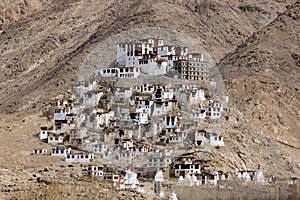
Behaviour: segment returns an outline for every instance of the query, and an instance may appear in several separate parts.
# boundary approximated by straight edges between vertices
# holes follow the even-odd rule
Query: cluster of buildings
[[[75,89],[78,93],[77,100],[82,104],[74,110],[78,112],[70,114],[76,118],[78,130],[71,134],[72,142],[77,142],[81,149],[96,154],[105,159],[126,160],[130,160],[138,156],[150,156],[155,149],[150,145],[137,144],[135,140],[146,138],[150,138],[159,143],[164,144],[172,144],[188,142],[192,141],[192,145],[199,146],[206,144],[217,146],[224,146],[223,137],[221,133],[214,131],[209,131],[203,130],[203,125],[205,120],[217,120],[221,118],[223,113],[225,112],[228,98],[223,97],[220,99],[207,99],[205,92],[201,87],[191,84],[151,84],[147,83],[135,84],[128,86],[124,86],[116,84],[103,87],[101,85],[110,84],[110,82],[100,83],[93,82],[83,82],[76,85]],[[60,115],[71,109],[68,108],[60,112]]]
[[[110,67],[99,70],[96,71],[96,75],[103,77],[135,78],[138,78],[141,74],[146,75],[163,75],[168,73],[175,78],[182,79],[200,81],[209,81],[210,63],[204,60],[204,55],[199,53],[189,53],[188,48],[179,46],[169,45],[165,45],[163,39],[149,38],[136,41],[132,41],[125,43],[119,44],[117,48],[117,57],[115,66]]]
[[[169,178],[178,178],[179,183],[193,185],[216,185],[220,179],[218,173],[205,171],[202,161],[192,157],[183,157],[175,158],[175,145],[185,144],[186,148],[206,145],[217,146],[224,146],[224,140],[221,132],[213,127],[207,130],[207,125],[212,121],[222,120],[227,109],[228,97],[224,96],[212,98],[204,87],[194,82],[209,81],[210,66],[202,54],[188,52],[188,48],[165,45],[162,39],[149,38],[144,40],[130,42],[118,45],[116,64],[112,67],[96,70],[94,80],[88,80],[76,83],[73,95],[51,101],[53,116],[53,127],[40,127],[39,138],[53,146],[50,152],[51,156],[61,157],[66,162],[72,162],[89,163],[82,169],[82,175],[97,177],[117,183],[122,188],[140,189],[137,174],[132,170],[127,170],[123,176],[118,173],[104,173],[103,166],[99,166],[92,163],[95,159],[115,161],[119,164],[127,165],[140,160],[138,167],[155,171],[159,169],[167,169]],[[138,80],[141,75],[164,75],[167,74],[172,75],[175,80],[181,79],[193,81],[186,81],[150,83],[146,81],[136,81],[132,84],[127,84],[118,80]],[[163,178],[160,171],[155,178],[159,182],[155,186],[158,192]],[[48,154],[45,149],[35,149],[33,154]]]
[[[54,100],[51,103],[53,110],[53,126],[49,127],[45,126],[40,127],[40,130],[38,136],[41,140],[49,144],[53,147],[50,151],[51,156],[61,157],[64,161],[69,162],[92,162],[95,158],[94,154],[89,152],[84,152],[72,150],[71,147],[66,147],[65,144],[69,145],[72,135],[74,135],[77,130],[76,122],[77,118],[77,114],[78,110],[73,100],[69,98],[64,99]],[[43,149],[35,149],[32,154],[47,154],[47,150]]]

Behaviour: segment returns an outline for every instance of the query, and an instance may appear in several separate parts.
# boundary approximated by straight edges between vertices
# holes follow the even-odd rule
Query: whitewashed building
[[[147,64],[144,64],[140,65],[141,71],[142,72],[147,75],[157,76],[158,75],[166,74],[167,72],[167,68],[168,62],[166,60],[158,59],[143,59],[144,61],[146,60],[147,62]]]
[[[196,109],[195,111],[194,109],[191,115],[191,118],[195,120],[204,120],[206,117],[206,109]]]
[[[153,152],[151,156],[148,158],[147,167],[160,168],[164,168],[169,166],[172,162],[172,160],[170,156],[171,151],[167,153],[168,149],[164,149],[163,151],[157,151]]]
[[[177,133],[173,133],[170,137],[169,135],[169,143],[178,143],[182,142],[186,140],[188,134],[185,132],[175,132]]]
[[[199,163],[195,163],[191,162],[189,163],[176,163],[175,166],[175,177],[183,176],[187,174],[200,174],[201,172],[201,165]]]
[[[194,89],[190,92],[189,96],[189,99],[191,104],[197,104],[202,101],[205,101],[205,95],[204,90],[198,89],[197,88],[192,88]]]
[[[214,100],[209,100],[208,103],[208,107],[206,109],[206,115],[208,118],[215,119],[221,118],[221,114],[223,111],[223,105],[222,101]]]
[[[46,127],[40,127],[40,130],[39,137],[42,141],[43,140],[48,138],[48,134],[53,134],[54,130],[51,130]]]
[[[77,83],[74,88],[74,92],[77,94],[82,94],[88,91],[96,90],[95,89],[97,84],[96,81],[89,82],[83,81],[78,83]]]
[[[215,146],[224,146],[223,136],[221,135],[216,132],[212,132],[210,133],[209,134],[209,141],[210,145]]]
[[[172,101],[155,101],[153,107],[152,116],[160,116],[165,115],[169,112],[173,110],[177,105],[177,103]]]
[[[63,146],[56,146],[52,149],[51,150],[51,156],[53,156],[66,157],[66,155],[71,153],[71,148],[67,148]]]
[[[86,176],[97,177],[103,177],[104,173],[103,171],[103,167],[102,166],[94,165],[89,165],[82,170],[82,175]]]
[[[171,164],[171,158],[169,157],[164,156],[160,157],[153,157],[148,159],[147,167],[151,167],[158,168],[156,167],[163,168],[170,166],[168,165]]]
[[[138,78],[138,75],[139,77],[141,71],[140,67],[131,66],[129,67],[125,67],[107,68],[101,69],[96,71],[96,75],[103,77],[111,77],[128,78]]]
[[[45,154],[47,154],[47,150],[45,149],[34,149],[33,152],[34,155]]]
[[[195,132],[195,144],[196,146],[200,146],[206,144],[208,144],[214,146],[224,146],[224,142],[223,137],[222,135],[216,132],[208,132],[210,133],[204,132]]]
[[[162,122],[162,128],[165,129],[172,129],[179,128],[180,126],[180,121],[182,117],[180,115],[174,116],[176,115],[166,115],[168,116],[164,116]]]
[[[63,135],[58,135],[51,133],[52,134],[48,134],[47,142],[50,144],[56,144],[63,143],[64,137]]]
[[[67,114],[70,114],[70,108],[64,108],[60,109],[55,109],[54,112],[54,120],[57,121],[62,121],[67,120]]]
[[[111,120],[114,120],[114,111],[112,111],[105,113],[101,114],[97,114],[95,120],[95,126],[93,126],[97,129],[101,127],[109,126]]]
[[[162,46],[163,44],[163,40],[161,39],[147,38],[149,39],[145,39],[137,41],[133,41],[119,44],[117,50],[117,65],[122,66],[134,66],[142,64],[147,64],[139,61],[139,60],[147,56],[148,57],[153,56],[151,55],[157,54],[157,49],[154,47],[158,46]]]
[[[94,159],[94,154],[88,153],[70,153],[72,154],[67,154],[65,158],[65,161],[68,162],[92,162]]]

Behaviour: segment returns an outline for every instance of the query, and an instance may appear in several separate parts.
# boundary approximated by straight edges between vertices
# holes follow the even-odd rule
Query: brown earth
[[[300,100],[299,90],[300,88],[300,65],[299,61],[300,43],[300,1],[292,6],[283,14],[278,17],[269,25],[252,35],[244,44],[240,46],[233,52],[224,57],[218,65],[221,72],[225,78],[227,90],[230,94],[232,107],[236,108],[242,113],[244,118],[243,123],[247,124],[252,130],[256,130],[259,135],[265,137],[269,140],[266,149],[261,149],[269,158],[274,157],[274,166],[283,164],[281,172],[290,171],[299,173],[300,142]],[[290,163],[279,162],[275,160],[280,157]],[[274,144],[274,151],[269,149]],[[243,137],[248,137],[246,131]],[[278,157],[280,151],[282,155]],[[290,166],[296,166],[295,168]],[[259,150],[259,148],[254,149]]]
[[[19,13],[19,7],[11,7],[0,27],[0,112],[1,140],[6,142],[0,145],[0,162],[2,168],[16,167],[33,169],[44,165],[49,165],[50,159],[36,159],[29,155],[33,147],[41,147],[46,146],[32,137],[41,124],[48,123],[45,118],[40,118],[40,111],[48,102],[50,98],[71,89],[77,70],[88,54],[100,43],[113,35],[129,29],[148,27],[161,27],[180,32],[201,42],[206,50],[211,53],[221,72],[230,98],[231,109],[228,122],[223,124],[226,147],[214,149],[212,155],[213,165],[226,171],[240,169],[254,169],[260,162],[268,175],[289,176],[300,176],[299,95],[300,30],[299,26],[300,18],[299,3],[294,0],[262,2],[258,1],[243,1],[233,0],[226,2],[220,0],[184,1],[111,1],[88,1],[72,0],[58,1],[27,0],[23,11]],[[9,0],[0,2],[0,9],[7,8]],[[54,163],[59,164],[59,160]]]
[[[12,24],[13,24],[18,21],[24,19],[28,16],[30,15],[38,12],[44,8],[52,2],[54,0],[1,0],[0,3],[0,30],[5,29]]]
[[[74,75],[80,64],[86,56],[99,43],[115,34],[129,29],[145,27],[163,27],[183,33],[203,43],[204,47],[213,57],[217,61],[244,41],[261,26],[265,25],[265,21],[258,26],[258,21],[253,16],[262,16],[260,12],[253,10],[249,11],[239,8],[243,5],[261,6],[259,1],[253,3],[249,2],[241,4],[236,0],[226,4],[222,1],[133,1],[90,1],[69,0],[65,1],[55,1],[40,11],[29,16],[9,26],[0,36],[1,70],[0,78],[2,81],[0,85],[0,110],[6,113],[10,113],[34,107],[41,108],[48,99],[70,88],[74,80]],[[276,12],[281,12],[285,10],[285,6],[294,1],[273,1],[264,6],[272,19],[276,16]]]

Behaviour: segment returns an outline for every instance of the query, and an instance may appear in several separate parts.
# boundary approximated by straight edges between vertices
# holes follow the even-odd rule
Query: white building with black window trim
[[[138,77],[140,74],[140,67],[133,66],[131,67],[121,67],[109,68],[99,69],[101,70],[96,70],[96,76],[106,77],[110,77],[127,78],[138,78]]]
[[[208,118],[215,119],[221,118],[221,113],[222,113],[224,109],[222,101],[216,100],[209,100],[208,103],[208,107],[206,109],[206,115]]]
[[[67,148],[63,146],[56,146],[52,149],[51,150],[51,156],[57,156],[66,157],[66,155],[71,153],[71,148]]]
[[[94,159],[94,154],[88,153],[71,153],[66,155],[65,160],[67,162],[92,162]]]

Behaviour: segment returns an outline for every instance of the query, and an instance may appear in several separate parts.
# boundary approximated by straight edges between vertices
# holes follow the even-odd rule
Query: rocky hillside
[[[44,8],[54,0],[1,0],[0,3],[0,30],[4,29],[20,20],[24,19],[28,16],[32,14],[34,14],[38,12]]]
[[[5,29],[0,36],[0,60],[1,64],[0,85],[0,108],[2,112],[8,113],[42,107],[49,97],[54,96],[70,88],[74,80],[74,75],[80,64],[89,52],[100,42],[117,33],[134,28],[153,27],[163,27],[183,33],[203,43],[205,49],[211,53],[213,58],[217,61],[244,41],[260,27],[264,25],[270,21],[256,20],[267,13],[271,20],[275,18],[277,13],[285,10],[285,6],[294,1],[273,1],[262,6],[260,2],[245,1],[241,3],[235,0],[226,3],[217,0],[187,1],[178,0],[154,1],[93,1],[68,0],[64,1],[56,0],[38,12],[22,19]],[[259,8],[263,6],[264,12],[259,9],[249,9],[254,7]],[[62,90],[57,90],[58,86]]]
[[[244,44],[240,46],[233,52],[224,57],[220,62],[219,66],[227,87],[227,90],[230,94],[232,106],[238,109],[243,115],[236,118],[232,124],[237,124],[228,129],[234,134],[234,127],[238,126],[243,135],[231,134],[236,139],[232,140],[242,145],[239,149],[239,157],[249,165],[256,159],[260,159],[268,166],[276,165],[278,172],[299,172],[300,166],[299,158],[300,154],[300,137],[299,133],[300,125],[300,95],[299,91],[300,69],[299,57],[300,47],[300,2],[298,1],[269,25],[252,35]]]
[[[72,0],[35,1],[47,3],[35,12],[30,12],[17,20],[12,20],[9,26],[3,26],[0,36],[0,113],[10,113],[14,115],[25,115],[29,113],[37,113],[48,101],[52,97],[71,89],[77,71],[84,59],[100,43],[113,35],[129,29],[149,27],[160,27],[180,32],[201,42],[206,50],[210,52],[215,61],[219,63],[230,97],[231,107],[238,109],[229,113],[229,121],[225,127],[225,141],[228,145],[222,150],[215,149],[211,156],[214,160],[215,166],[229,170],[249,168],[253,169],[257,163],[262,163],[272,173],[278,171],[283,175],[286,170],[290,175],[294,173],[300,174],[299,151],[299,141],[296,137],[299,132],[299,42],[299,2],[290,7],[285,6],[295,4],[294,0],[281,0],[264,2],[260,1],[245,1],[231,0],[226,2],[219,0],[170,0],[160,1],[132,0],[120,1],[107,0],[100,1],[92,0],[88,1]],[[13,19],[14,11],[9,18]]]
[[[300,97],[299,93],[300,87],[299,81],[300,79],[300,28],[300,1],[287,10],[288,11],[281,15],[269,25],[256,33],[252,36],[241,46],[221,60],[219,67],[227,81],[227,85],[231,94],[233,105],[246,115],[252,122],[267,132],[272,132],[273,136],[291,135],[296,136],[300,139],[299,135],[300,123],[299,103]]]

